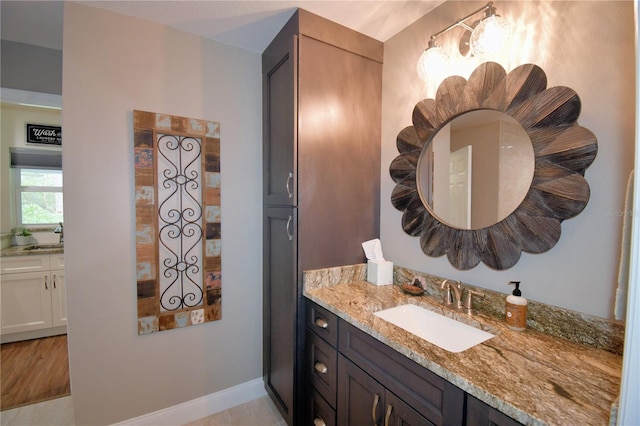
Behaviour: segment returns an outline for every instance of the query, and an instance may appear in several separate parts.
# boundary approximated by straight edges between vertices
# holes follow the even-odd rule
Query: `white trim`
[[[266,395],[263,378],[258,378],[248,382],[180,404],[127,420],[115,424],[112,426],[136,426],[181,425],[225,410],[261,397]]]
[[[8,88],[0,88],[0,100],[3,102],[28,106],[35,106],[47,108],[60,109],[62,108],[62,97],[61,95],[28,91]]]
[[[640,218],[637,213],[640,212],[640,182],[635,178],[634,193],[630,269],[625,334],[625,338],[619,410],[616,425],[640,425],[640,407],[638,403],[640,399],[640,338],[638,328],[640,320],[640,223],[636,219]],[[636,124],[635,159],[636,171],[640,166],[640,86],[639,69],[640,59],[638,18],[639,10],[638,0],[634,0],[636,67]]]

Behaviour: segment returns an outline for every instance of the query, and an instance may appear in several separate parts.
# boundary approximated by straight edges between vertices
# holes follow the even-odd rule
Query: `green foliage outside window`
[[[24,192],[21,194],[22,210],[22,218],[21,223],[26,224],[44,224],[57,223],[63,221],[62,200],[62,192]]]
[[[43,170],[21,169],[20,174],[20,188],[21,218],[20,222],[24,225],[55,224],[63,221],[62,171],[56,170]]]

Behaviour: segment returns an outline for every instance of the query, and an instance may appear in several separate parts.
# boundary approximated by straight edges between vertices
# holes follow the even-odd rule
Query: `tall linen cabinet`
[[[360,263],[364,260],[361,242],[379,237],[381,98],[383,47],[382,43],[299,8],[262,55],[263,79],[264,266],[263,301],[263,375],[267,392],[289,425],[303,424],[309,410],[305,402],[304,363],[305,314],[302,292],[302,272],[306,270]]]

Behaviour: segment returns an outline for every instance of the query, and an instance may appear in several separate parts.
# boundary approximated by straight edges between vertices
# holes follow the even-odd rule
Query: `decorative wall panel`
[[[214,122],[134,110],[135,201],[136,213],[136,249],[138,316],[138,334],[145,334],[217,320],[221,318],[221,226],[220,193],[220,124]]]

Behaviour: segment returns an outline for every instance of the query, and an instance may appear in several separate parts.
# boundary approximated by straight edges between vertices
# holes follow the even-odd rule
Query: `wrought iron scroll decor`
[[[140,111],[134,111],[135,194],[138,315],[138,333],[145,334],[221,319],[220,144],[219,123]]]
[[[551,249],[560,238],[562,221],[576,216],[586,207],[590,194],[590,188],[584,176],[585,171],[593,161],[597,153],[597,141],[592,132],[576,124],[582,105],[576,92],[567,87],[546,88],[547,80],[544,71],[538,66],[531,64],[522,65],[507,74],[499,64],[489,62],[478,66],[467,80],[456,75],[445,79],[438,88],[435,99],[425,99],[415,106],[412,119],[413,125],[402,130],[397,136],[397,147],[400,154],[390,164],[390,174],[396,185],[391,196],[392,205],[403,212],[402,229],[411,236],[419,236],[422,250],[427,256],[438,257],[446,254],[450,263],[457,269],[468,270],[482,262],[494,269],[501,270],[510,268],[518,262],[522,251],[529,253],[542,253]],[[438,220],[423,203],[418,192],[416,170],[421,153],[441,127],[459,115],[479,109],[502,111],[517,120],[527,133],[533,146],[535,161],[533,180],[524,200],[510,215],[492,226],[469,230],[452,227]]]
[[[159,220],[158,238],[160,245],[160,300],[161,310],[170,311],[198,306],[202,303],[203,293],[201,276],[202,238],[202,203],[200,191],[201,169],[201,139],[174,135],[161,134],[157,137],[159,200],[158,214]]]

